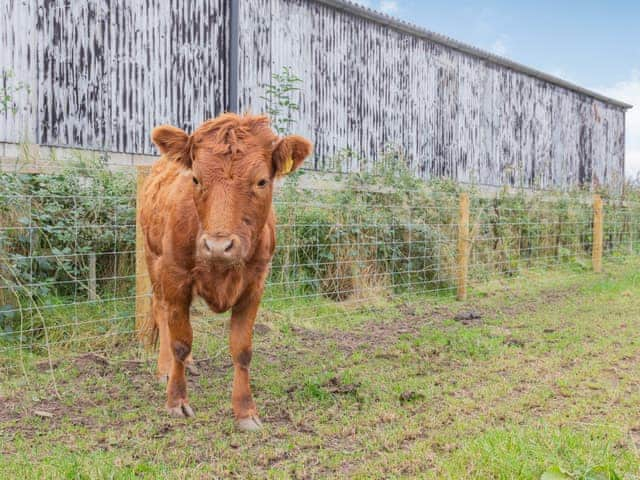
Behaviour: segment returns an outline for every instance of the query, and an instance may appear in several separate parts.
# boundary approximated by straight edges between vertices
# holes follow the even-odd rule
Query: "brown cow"
[[[173,126],[159,126],[152,131],[152,139],[162,154],[145,183],[140,218],[145,238],[146,260],[153,287],[152,314],[145,328],[152,338],[159,338],[158,376],[167,378],[167,408],[172,415],[191,417],[194,413],[187,400],[185,369],[191,363],[192,329],[189,318],[189,310],[194,294],[202,297],[214,312],[220,313],[231,309],[230,347],[234,368],[232,407],[239,429],[254,430],[261,427],[249,385],[249,367],[252,355],[252,332],[270,262],[275,248],[275,219],[272,204],[274,178],[295,171],[312,150],[311,142],[299,136],[278,137],[272,132],[268,117],[227,113],[203,123],[190,135]]]

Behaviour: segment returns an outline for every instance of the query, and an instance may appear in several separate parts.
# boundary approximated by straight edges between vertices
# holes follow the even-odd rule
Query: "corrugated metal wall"
[[[32,112],[37,101],[37,53],[35,29],[37,14],[37,7],[33,2],[21,0],[0,0],[0,71],[10,69],[15,75],[15,81],[21,81],[30,86],[30,92],[21,89],[15,96],[14,101],[18,108],[16,115],[10,112],[4,114],[0,113],[0,141],[19,142],[25,139],[33,141],[37,118]],[[4,94],[5,85],[1,85],[0,94]]]
[[[81,1],[59,0],[0,0],[1,59],[3,68],[11,68],[33,88],[28,104],[18,99],[19,105],[29,105],[14,118],[12,114],[0,115],[0,140],[14,142],[27,138],[43,145],[70,146],[133,153],[154,153],[148,136],[154,125],[167,122],[189,129],[202,121],[223,112],[227,105],[228,0],[95,0]]]
[[[316,168],[370,169],[387,145],[404,151],[415,173],[425,178],[444,176],[463,181],[497,185],[507,184],[540,187],[563,187],[595,181],[614,186],[622,180],[624,159],[624,112],[621,108],[434,42],[403,32],[313,0],[240,0],[239,31],[239,105],[241,110],[264,111],[264,87],[283,66],[290,66],[303,80],[296,130],[314,139]],[[25,138],[45,145],[72,146],[132,153],[154,153],[148,134],[155,124],[171,123],[189,130],[204,119],[216,115],[228,107],[229,0],[0,0],[0,60],[3,68],[12,68],[33,90],[21,93],[16,103],[29,106],[16,114],[0,115],[0,141],[19,142]]]
[[[444,176],[463,181],[495,185],[509,184],[536,187],[553,187],[588,183],[592,177],[602,184],[616,184],[622,180],[624,159],[624,111],[620,108],[425,39],[416,37],[315,1],[301,0],[242,0],[240,19],[240,109],[263,110],[265,102],[260,99],[272,73],[288,65],[304,80],[295,129],[316,141],[316,167],[330,165],[333,158],[346,149],[357,153],[348,168],[370,167],[387,145],[398,146],[405,152],[414,171],[425,178]]]

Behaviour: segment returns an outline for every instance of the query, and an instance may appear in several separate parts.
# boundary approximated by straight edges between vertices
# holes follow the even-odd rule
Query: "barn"
[[[91,0],[80,2],[65,0],[0,0],[0,64],[3,70],[3,87],[12,91],[11,107],[0,114],[0,154],[6,167],[25,141],[39,146],[36,157],[45,158],[71,147],[98,151],[115,164],[147,163],[155,152],[148,137],[152,126],[167,122],[189,130],[203,120],[226,110],[261,112],[265,107],[263,96],[273,74],[288,65],[302,81],[295,130],[315,141],[314,169],[325,170],[336,163],[332,159],[349,152],[342,166],[347,170],[371,170],[388,148],[401,152],[413,173],[425,179],[442,177],[482,185],[564,189],[594,185],[618,188],[624,178],[625,111],[631,106],[451,39],[342,0]],[[9,82],[21,82],[30,88],[12,90]]]

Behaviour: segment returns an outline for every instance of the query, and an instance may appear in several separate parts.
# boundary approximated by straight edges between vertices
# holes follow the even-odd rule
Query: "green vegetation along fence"
[[[278,222],[278,245],[261,311],[262,319],[273,322],[336,317],[371,314],[381,302],[393,302],[408,295],[429,299],[438,295],[465,295],[466,287],[495,278],[513,276],[525,269],[567,267],[579,274],[598,266],[599,256],[623,258],[637,253],[640,237],[640,204],[632,199],[604,197],[601,217],[590,195],[544,192],[482,192],[472,187],[443,182],[424,183],[394,169],[372,175],[326,176],[311,181],[304,171],[285,180],[275,199]],[[42,362],[82,353],[112,351],[118,347],[130,356],[142,355],[135,336],[136,316],[145,315],[149,297],[144,268],[135,259],[140,252],[136,240],[136,176],[130,167],[123,171],[86,160],[46,173],[0,173],[0,376],[27,369]]]

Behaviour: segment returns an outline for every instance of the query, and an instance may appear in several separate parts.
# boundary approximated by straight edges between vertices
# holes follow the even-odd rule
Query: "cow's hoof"
[[[192,408],[186,403],[182,403],[177,406],[173,407],[167,407],[169,414],[175,417],[184,418],[191,418],[196,416]]]
[[[237,426],[239,430],[248,432],[253,431],[257,431],[262,429],[262,423],[259,418],[255,415],[248,417],[237,420]]]

